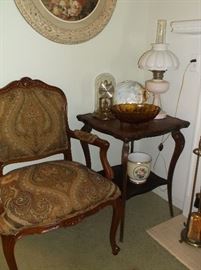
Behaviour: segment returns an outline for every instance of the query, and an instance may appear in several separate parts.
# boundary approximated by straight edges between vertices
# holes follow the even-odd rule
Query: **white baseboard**
[[[162,186],[152,191],[155,193],[163,199],[167,201],[168,201],[167,192],[167,188],[163,186]],[[183,202],[178,199],[179,198],[173,197],[172,200],[174,206],[182,210],[183,208]]]

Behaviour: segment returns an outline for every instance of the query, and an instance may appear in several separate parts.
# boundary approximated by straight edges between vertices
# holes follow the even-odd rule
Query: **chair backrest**
[[[67,101],[65,95],[62,90],[54,86],[49,85],[39,80],[35,80],[25,77],[18,81],[15,81],[0,89],[0,161],[1,165],[17,162],[41,158],[58,153],[65,153],[67,151],[69,143],[67,136],[68,125],[67,118]]]

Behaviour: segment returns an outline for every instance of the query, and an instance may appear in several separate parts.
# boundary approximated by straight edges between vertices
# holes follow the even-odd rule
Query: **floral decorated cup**
[[[130,153],[128,157],[127,169],[127,173],[129,177],[130,181],[136,184],[141,184],[145,182],[149,176],[151,167],[151,163],[152,159],[150,155],[146,153],[140,152],[133,152],[135,153]]]

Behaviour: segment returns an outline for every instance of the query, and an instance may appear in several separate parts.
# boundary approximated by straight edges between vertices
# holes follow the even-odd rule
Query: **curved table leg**
[[[173,176],[176,164],[179,157],[183,150],[185,143],[185,139],[183,135],[180,131],[175,131],[171,133],[172,136],[175,142],[175,145],[174,152],[171,159],[169,168],[168,172],[167,185],[168,196],[169,208],[171,217],[175,216],[174,215],[173,211],[172,198],[172,184]]]
[[[81,141],[81,145],[83,150],[86,163],[86,166],[89,168],[91,168],[91,159],[90,154],[89,147],[88,143],[82,142]],[[83,131],[88,132],[90,133],[92,129],[89,125],[85,124],[81,129]]]
[[[124,229],[125,217],[125,208],[126,204],[127,190],[127,163],[129,151],[129,144],[128,142],[124,142],[123,144],[122,151],[122,155],[121,159],[122,167],[123,176],[122,178],[123,182],[122,193],[122,218],[120,228],[120,241],[123,242]]]

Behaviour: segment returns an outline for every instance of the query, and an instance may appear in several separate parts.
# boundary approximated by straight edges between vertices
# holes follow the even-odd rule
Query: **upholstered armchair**
[[[101,139],[94,135],[81,131],[73,131],[69,128],[67,116],[67,100],[61,89],[47,84],[39,80],[33,80],[27,77],[9,84],[0,90],[0,165],[1,169],[0,182],[0,232],[4,255],[10,270],[18,270],[14,254],[15,242],[25,235],[45,233],[61,227],[65,227],[76,224],[84,218],[93,214],[107,206],[112,206],[113,210],[111,220],[110,241],[114,256],[120,251],[116,243],[116,233],[122,213],[121,206],[120,192],[117,186],[111,181],[113,173],[106,156],[109,145],[107,141]],[[100,158],[105,173],[104,177],[80,163],[72,161],[71,146],[72,139],[77,139],[82,142],[97,146],[100,150]],[[4,173],[5,165],[19,162],[39,160],[39,163],[26,166]],[[64,160],[40,162],[40,159],[60,153],[64,155]]]

